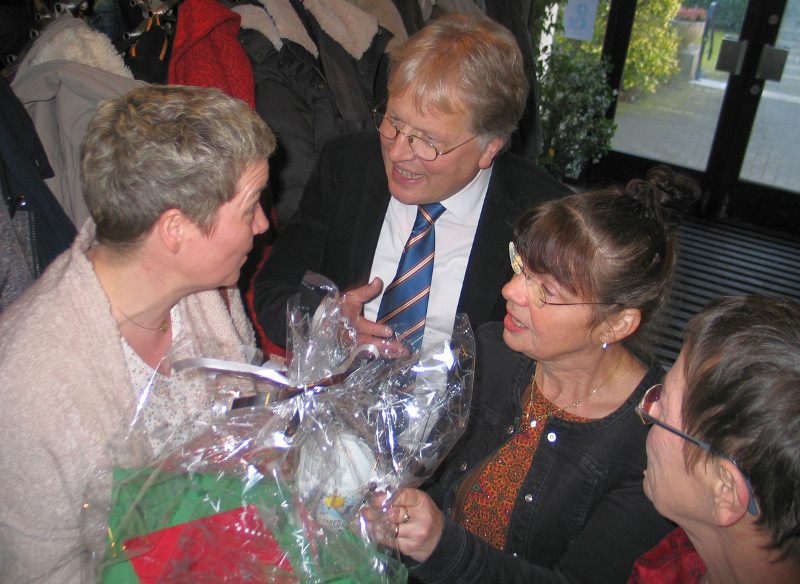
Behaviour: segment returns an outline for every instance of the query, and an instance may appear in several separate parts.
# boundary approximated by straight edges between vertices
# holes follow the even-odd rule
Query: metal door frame
[[[703,215],[734,220],[796,235],[800,218],[800,194],[743,181],[739,178],[765,82],[756,78],[762,46],[776,43],[787,0],[749,0],[739,39],[748,43],[740,75],[730,75],[724,95],[706,170],[679,169],[699,180],[704,192]],[[610,59],[611,68],[608,78],[611,87],[620,89],[637,6],[636,0],[612,0],[610,7],[602,54]],[[590,181],[607,180],[622,182],[644,175],[648,169],[662,162],[611,150],[599,163],[588,168],[583,179]],[[612,120],[616,112],[616,100],[606,114]]]

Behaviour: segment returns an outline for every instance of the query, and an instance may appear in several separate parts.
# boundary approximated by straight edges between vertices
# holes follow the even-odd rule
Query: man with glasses
[[[637,562],[629,584],[797,583],[800,577],[800,304],[789,299],[753,295],[720,299],[710,305],[687,326],[685,347],[662,385],[656,385],[645,394],[637,409],[644,423],[653,425],[647,440],[648,463],[643,489],[660,513],[681,527]]]
[[[254,304],[259,323],[273,343],[285,344],[285,307],[307,269],[323,274],[347,292],[346,298],[358,321],[358,330],[365,335],[386,339],[396,332],[405,336],[412,348],[438,333],[450,336],[457,311],[467,313],[473,328],[488,320],[500,320],[506,312],[500,290],[511,275],[506,256],[515,216],[540,201],[561,196],[567,189],[529,161],[506,152],[508,140],[523,112],[528,89],[519,48],[509,30],[487,19],[475,20],[454,13],[432,22],[390,55],[388,97],[373,113],[375,129],[333,139],[321,153],[296,215],[280,233],[274,249],[255,279]],[[419,241],[424,252],[411,262],[411,246]],[[423,309],[407,325],[399,322],[413,310]]]

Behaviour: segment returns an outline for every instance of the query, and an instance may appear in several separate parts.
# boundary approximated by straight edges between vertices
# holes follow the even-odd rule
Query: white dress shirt
[[[433,340],[451,337],[456,312],[471,250],[492,172],[492,167],[481,169],[473,180],[458,193],[441,202],[446,209],[435,223],[435,252],[431,291],[429,297],[423,348]],[[406,205],[392,197],[385,216],[374,256],[370,274],[370,282],[376,277],[382,278],[385,290],[395,277],[405,244],[413,228],[417,213],[417,205]],[[365,318],[376,320],[383,294],[382,293],[364,306]]]

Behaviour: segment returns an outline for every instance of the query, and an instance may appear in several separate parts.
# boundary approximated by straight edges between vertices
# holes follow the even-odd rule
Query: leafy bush
[[[677,35],[669,23],[676,15],[681,5],[681,0],[639,0],[623,78],[621,99],[631,99],[642,93],[653,93],[664,83],[678,73],[677,55],[678,41]],[[600,0],[592,43],[582,43],[574,50],[599,56],[602,50],[611,0]],[[556,44],[572,43],[573,41],[559,37]]]
[[[595,55],[577,50],[564,42],[555,46],[546,63],[540,61],[538,73],[541,93],[541,117],[542,121],[544,153],[540,162],[556,178],[577,178],[588,163],[595,162],[608,151],[616,126],[605,114],[613,99],[614,95],[607,83],[608,66]]]
[[[559,4],[559,0],[532,0],[529,19],[529,28],[531,32],[531,38],[534,48],[539,47],[542,40],[542,35],[555,33],[558,25],[550,23],[548,11]]]

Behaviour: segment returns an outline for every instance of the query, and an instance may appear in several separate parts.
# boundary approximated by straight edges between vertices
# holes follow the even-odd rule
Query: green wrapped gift
[[[115,471],[111,514],[109,520],[109,539],[102,581],[109,584],[145,584],[168,581],[215,582],[285,582],[355,584],[401,584],[407,580],[406,569],[395,559],[384,555],[349,531],[332,532],[312,522],[293,495],[291,483],[260,473],[251,465],[243,473],[224,471],[215,474],[168,470],[162,467]]]

